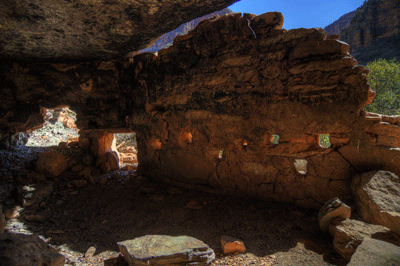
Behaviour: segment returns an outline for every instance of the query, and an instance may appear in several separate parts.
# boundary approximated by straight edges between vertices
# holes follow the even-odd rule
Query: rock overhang
[[[181,24],[190,20],[222,9],[238,0],[173,1],[161,0],[140,1],[130,0],[67,0],[53,1],[23,0],[17,1],[5,0],[0,2],[0,58],[9,60],[36,61],[73,61],[106,60],[122,57],[129,53],[134,53],[150,45],[163,34],[176,28]]]

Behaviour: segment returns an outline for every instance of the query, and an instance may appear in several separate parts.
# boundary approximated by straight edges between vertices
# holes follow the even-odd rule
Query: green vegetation
[[[395,61],[397,59],[387,60],[381,58],[367,64],[366,68],[370,70],[369,79],[370,84],[372,89],[376,92],[376,96],[372,104],[366,106],[365,110],[371,112],[383,114],[388,115],[400,115],[400,63]]]
[[[330,135],[328,134],[323,134],[319,135],[319,144],[321,147],[326,149],[330,147],[331,146],[330,139]]]

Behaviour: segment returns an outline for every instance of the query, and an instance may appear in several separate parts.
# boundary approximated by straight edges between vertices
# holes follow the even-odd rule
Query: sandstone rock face
[[[341,31],[349,27],[352,19],[355,16],[356,12],[357,11],[352,11],[342,16],[337,20],[331,24],[324,28],[328,35],[333,35],[340,34]]]
[[[201,241],[191,237],[185,236],[174,237],[158,235],[149,235],[117,243],[124,258],[129,265],[129,266],[144,265],[207,265],[215,259],[214,251]]]
[[[400,31],[400,19],[398,15],[400,12],[400,2],[397,0],[369,0],[356,10],[356,14],[352,20],[350,26],[341,32],[341,39],[351,45],[353,53],[359,52],[361,48],[370,48],[374,47],[381,48],[381,50],[388,49],[393,50],[390,58],[395,57],[400,53],[396,40],[393,42],[391,38],[398,38]],[[379,56],[383,58],[386,54],[386,51],[379,51]],[[365,49],[361,51],[368,52]],[[380,46],[374,46],[380,44]]]
[[[39,173],[43,174],[48,177],[56,177],[60,175],[63,171],[65,171],[68,166],[68,164],[64,156],[61,154],[54,152],[43,152],[39,154],[38,155],[38,159],[36,163],[36,171]]]
[[[357,169],[388,170],[400,175],[399,152],[400,139],[399,118],[372,115],[361,110],[374,96],[367,81],[367,72],[348,52],[348,45],[335,39],[326,39],[326,33],[319,29],[282,29],[283,17],[278,11],[258,16],[234,14],[204,21],[186,35],[176,37],[172,46],[155,54],[145,53],[126,60],[103,61],[27,63],[10,61],[0,64],[0,85],[3,93],[0,99],[0,128],[10,131],[21,131],[40,125],[40,107],[53,108],[60,106],[68,106],[77,113],[77,125],[83,135],[79,145],[86,147],[97,157],[110,151],[111,139],[104,142],[104,150],[92,141],[99,136],[122,132],[137,132],[139,174],[181,186],[228,194],[242,194],[318,208],[331,198],[338,197],[343,200],[351,198],[350,182]],[[330,134],[330,148],[322,148],[319,142],[320,134]],[[306,167],[304,174],[299,174],[295,166],[300,158]]]
[[[357,266],[361,265],[378,266],[393,266],[400,265],[400,247],[394,245],[389,243],[369,238],[365,238],[362,243],[357,249],[355,253],[352,257],[348,266]]]
[[[15,266],[40,266],[44,265],[53,266],[63,266],[65,262],[65,257],[61,255],[53,248],[47,244],[36,235],[27,235],[7,233],[0,235],[0,248],[1,252],[0,261],[0,265]]]
[[[357,220],[346,219],[340,222],[331,225],[330,230],[331,235],[334,237],[333,244],[336,251],[343,257],[349,260],[352,256],[358,247],[362,242],[366,238],[371,238],[380,240],[394,244],[398,246],[400,245],[400,240],[394,233],[384,226],[368,224]]]
[[[318,216],[318,218],[320,229],[324,232],[328,232],[331,224],[334,220],[344,220],[351,217],[351,208],[342,202],[337,198],[334,198],[330,200],[320,209]]]
[[[47,60],[51,59],[66,60],[81,60],[108,59],[118,57],[129,52],[134,52],[146,47],[163,34],[177,28],[180,24],[200,16],[222,9],[235,2],[235,0],[179,1],[150,1],[116,0],[109,1],[81,0],[72,2],[67,0],[56,1],[49,1],[23,0],[19,1],[5,0],[0,2],[0,21],[1,25],[0,32],[0,58],[31,60]]]
[[[382,225],[390,229],[400,236],[400,182],[399,177],[392,173],[387,171],[376,171],[372,172],[366,173],[355,176],[351,184],[352,189],[357,207],[357,211],[364,221],[369,223]]]

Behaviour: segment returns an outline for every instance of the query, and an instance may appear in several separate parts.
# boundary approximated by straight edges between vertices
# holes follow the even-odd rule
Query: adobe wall
[[[130,59],[111,62],[54,63],[26,64],[18,62],[2,64],[0,74],[6,78],[2,85],[6,99],[0,99],[4,117],[0,124],[3,129],[18,131],[40,125],[40,107],[54,107],[58,105],[69,105],[78,115],[78,127],[85,130],[132,131],[137,132],[139,174],[180,185],[218,193],[241,194],[287,202],[309,207],[318,207],[332,197],[351,199],[349,184],[354,174],[375,169],[384,169],[400,174],[400,141],[399,118],[365,113],[362,108],[375,96],[367,82],[368,71],[361,66],[350,56],[348,44],[327,37],[322,29],[282,30],[283,16],[279,13],[267,13],[259,16],[235,14],[203,22],[187,35],[176,37],[173,46],[156,54],[142,54]],[[319,134],[330,134],[331,147],[327,149],[319,147]],[[307,172],[302,174],[297,171],[294,164],[297,159],[307,159]],[[272,134],[280,135],[279,144],[272,144]]]

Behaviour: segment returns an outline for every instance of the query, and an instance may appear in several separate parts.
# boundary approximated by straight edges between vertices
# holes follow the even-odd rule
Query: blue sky
[[[346,13],[350,12],[355,10],[363,4],[364,0],[286,0],[242,0],[228,7],[234,12],[251,13],[259,15],[267,12],[278,11],[282,13],[285,16],[284,29],[303,28],[308,28],[319,27],[323,28],[332,23]]]

